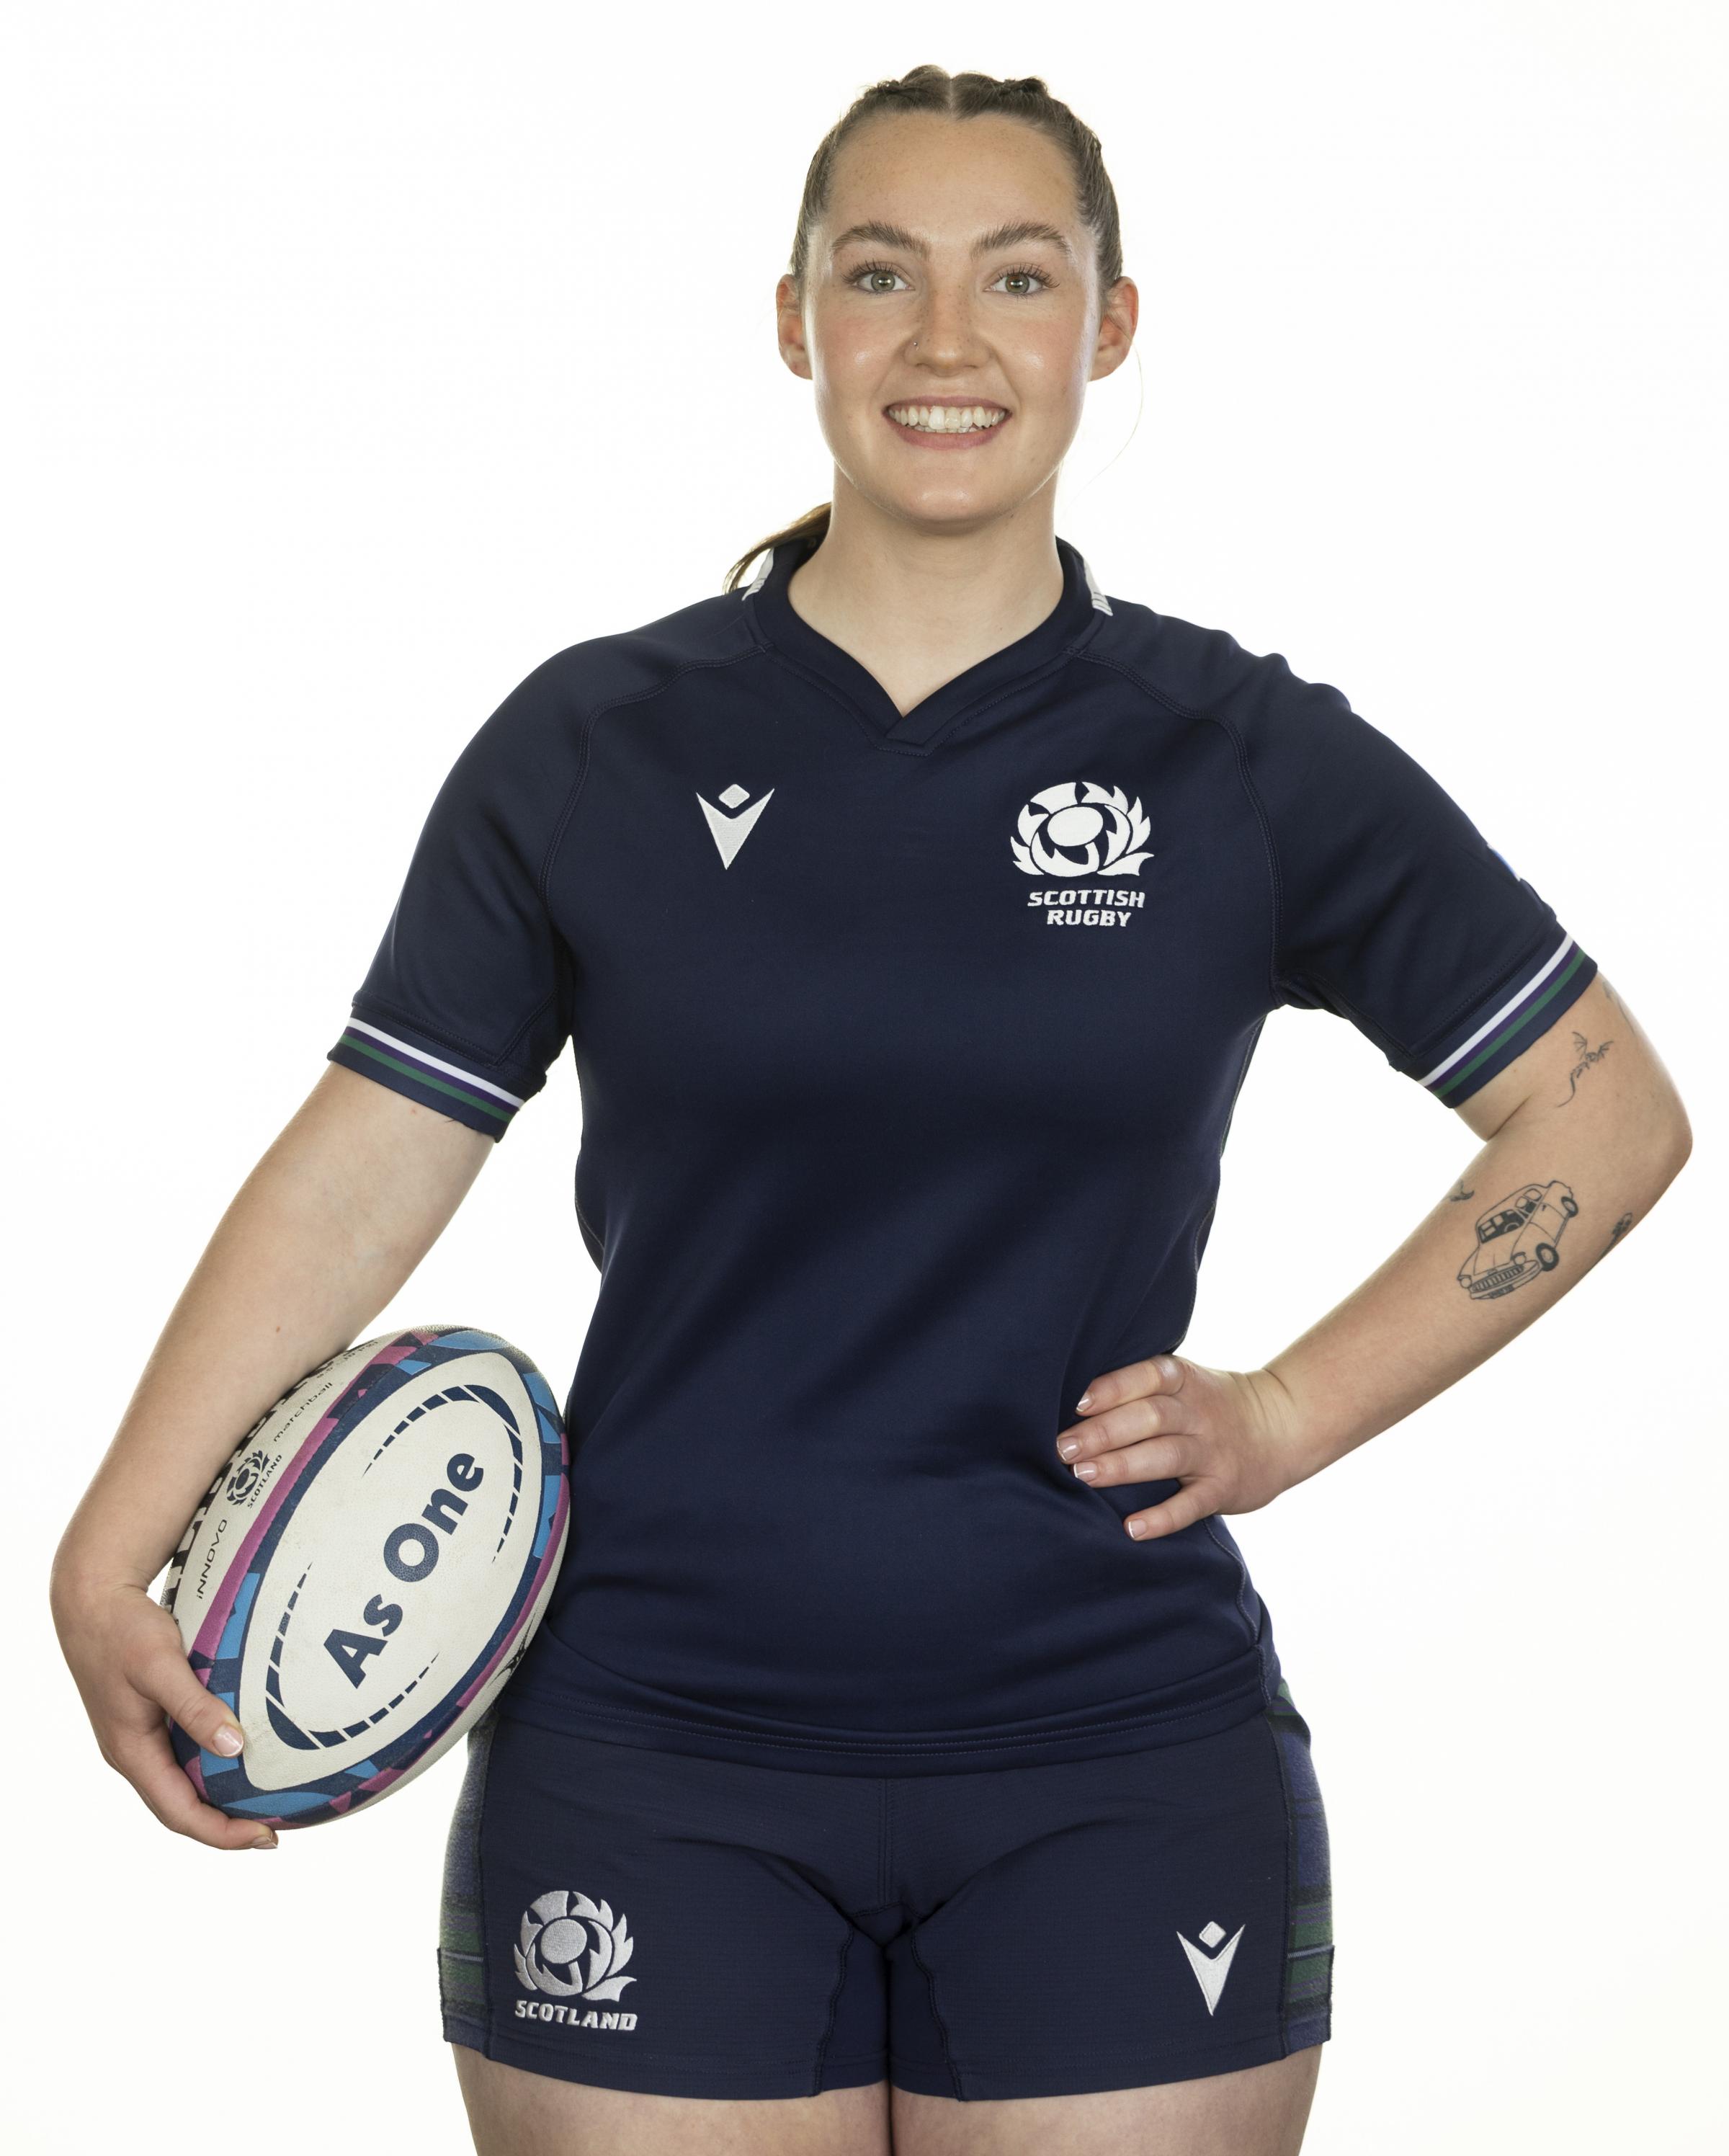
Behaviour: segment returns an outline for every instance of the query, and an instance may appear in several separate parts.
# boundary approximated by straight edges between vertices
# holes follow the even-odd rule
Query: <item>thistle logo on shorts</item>
[[[635,1977],[618,1974],[634,1953],[635,1942],[628,1933],[628,1919],[621,1913],[616,1920],[605,1900],[597,1904],[580,1892],[556,1889],[540,1896],[524,1913],[512,1960],[519,1983],[545,1998],[516,1999],[516,2016],[598,2029],[634,2027],[635,2013],[582,2011],[579,2006],[554,2001],[616,2002]]]
[[[1226,1938],[1223,1926],[1212,1920],[1198,1933],[1198,1944],[1178,1932],[1177,1936],[1201,1989],[1209,2015],[1214,2013],[1228,1979],[1234,1953],[1246,1926],[1240,1926],[1221,1950],[1219,1943]]]
[[[1142,864],[1154,855],[1144,844],[1152,829],[1138,798],[1131,803],[1123,788],[1106,788],[1090,780],[1071,780],[1047,787],[1032,797],[1020,810],[1011,845],[1015,865],[1029,875],[1075,880],[1138,876]],[[1061,888],[1029,892],[1029,906],[1044,909],[1047,925],[1122,927],[1145,902],[1145,891],[1128,889],[1093,891]]]

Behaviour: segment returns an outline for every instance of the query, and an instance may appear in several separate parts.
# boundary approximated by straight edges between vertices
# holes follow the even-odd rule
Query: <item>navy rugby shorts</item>
[[[784,2098],[888,2080],[907,2091],[966,2099],[1005,2099],[1133,2087],[1253,2066],[1324,2041],[1330,2035],[1331,1946],[1327,1830],[1306,1724],[1282,1681],[1273,1705],[1224,1732],[1117,1756],[1046,1765],[902,1777],[844,1776],[702,1758],[556,1732],[490,1712],[472,1732],[445,1860],[439,1961],[444,2038],[528,2071],[617,2089],[704,2098]]]

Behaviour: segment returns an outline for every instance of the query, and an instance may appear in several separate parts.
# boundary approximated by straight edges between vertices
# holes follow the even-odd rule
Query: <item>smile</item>
[[[1003,408],[986,404],[955,405],[905,404],[887,408],[888,416],[899,424],[923,432],[971,432],[993,428],[1009,415]]]
[[[945,457],[962,457],[993,440],[1013,415],[995,403],[972,403],[962,397],[952,397],[945,403],[905,403],[884,406],[882,415],[904,443]]]

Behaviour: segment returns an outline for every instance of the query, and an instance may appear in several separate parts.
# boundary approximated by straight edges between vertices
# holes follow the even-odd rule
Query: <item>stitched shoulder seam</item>
[[[1106,654],[1085,649],[1076,654],[1084,661],[1110,668],[1140,690],[1143,695],[1183,718],[1217,726],[1230,742],[1239,782],[1258,822],[1266,859],[1271,907],[1271,932],[1267,964],[1269,993],[1275,1005],[1284,1001],[1280,955],[1282,940],[1283,881],[1270,819],[1249,770],[1246,746],[1237,726],[1221,715],[1188,706],[1162,690],[1131,668]]]
[[[716,670],[758,656],[758,648],[753,644],[750,649],[718,659],[690,660],[679,665],[662,679],[647,688],[613,697],[595,708],[583,722],[577,773],[570,788],[551,837],[536,880],[539,894],[550,915],[550,887],[552,874],[592,765],[590,749],[593,734],[599,719],[608,712],[657,697],[689,673]]]

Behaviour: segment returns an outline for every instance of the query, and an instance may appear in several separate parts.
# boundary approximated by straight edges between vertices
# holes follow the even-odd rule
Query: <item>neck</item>
[[[855,658],[880,681],[903,714],[961,672],[1037,627],[1056,608],[1063,592],[1063,572],[1054,542],[1052,492],[1048,487],[1015,512],[986,523],[944,529],[888,516],[846,486],[837,472],[831,525],[818,550],[789,580],[787,599],[805,622]]]

